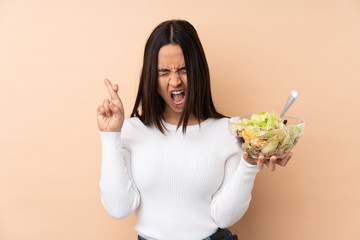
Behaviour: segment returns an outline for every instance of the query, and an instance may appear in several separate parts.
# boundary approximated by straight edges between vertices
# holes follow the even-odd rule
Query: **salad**
[[[256,114],[231,119],[230,123],[232,131],[236,136],[243,150],[248,152],[252,158],[257,158],[262,154],[267,159],[274,155],[280,158],[284,157],[295,145],[302,134],[304,130],[305,123],[302,119],[287,117],[287,119],[281,119],[279,115],[273,112],[265,111],[259,114]]]

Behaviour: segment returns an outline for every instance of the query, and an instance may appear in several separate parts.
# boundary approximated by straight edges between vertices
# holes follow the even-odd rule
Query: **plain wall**
[[[134,214],[125,219],[115,220],[108,215],[101,204],[99,187],[101,156],[101,144],[96,121],[96,107],[109,95],[102,80],[106,77],[120,86],[119,92],[124,104],[127,118],[131,112],[135,99],[145,43],[153,28],[162,21],[175,18],[187,19],[195,26],[205,49],[211,73],[213,99],[219,111],[230,116],[257,113],[266,110],[280,112],[291,90],[298,89],[299,97],[287,114],[305,119],[306,123],[305,133],[293,151],[294,155],[287,166],[271,173],[267,168],[257,174],[251,205],[245,216],[230,229],[242,239],[262,240],[295,239],[360,239],[360,187],[358,174],[360,163],[357,151],[359,147],[360,91],[360,2],[355,0],[321,1],[268,1],[264,0],[242,1],[89,1],[1,0],[0,5],[0,107],[1,111],[0,158],[0,240],[136,239]]]

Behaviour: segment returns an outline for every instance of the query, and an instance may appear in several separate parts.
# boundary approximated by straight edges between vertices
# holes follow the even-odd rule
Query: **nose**
[[[169,85],[173,86],[171,87],[176,87],[180,85],[181,85],[182,81],[180,77],[180,74],[179,74],[175,72],[171,72],[169,81]]]

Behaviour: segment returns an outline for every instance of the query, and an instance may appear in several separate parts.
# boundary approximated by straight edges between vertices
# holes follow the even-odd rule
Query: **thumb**
[[[243,155],[244,160],[249,161],[250,159],[249,154],[245,151],[244,150]]]
[[[243,153],[243,157],[245,161],[253,165],[256,165],[257,164],[256,160],[252,159],[249,154],[248,152],[244,151]]]

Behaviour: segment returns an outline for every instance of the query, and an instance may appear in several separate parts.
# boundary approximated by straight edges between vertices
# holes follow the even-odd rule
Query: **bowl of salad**
[[[252,158],[257,158],[261,155],[264,155],[265,159],[270,159],[270,157],[275,155],[278,158],[283,158],[286,154],[290,152],[299,140],[304,131],[305,125],[305,120],[295,117],[284,116],[282,120],[279,115],[273,112],[271,113],[266,111],[259,114],[246,115],[229,119],[229,124],[230,130],[235,136],[243,151],[247,151]]]

